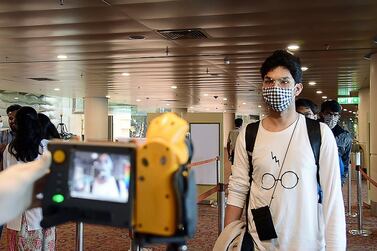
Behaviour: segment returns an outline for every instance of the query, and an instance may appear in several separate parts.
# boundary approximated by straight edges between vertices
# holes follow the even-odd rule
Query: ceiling
[[[269,0],[260,1],[240,0],[194,0],[190,1],[168,0],[48,0],[0,0],[0,89],[4,90],[73,97],[109,96],[113,102],[132,104],[143,108],[160,107],[187,108],[203,111],[233,111],[258,114],[261,105],[259,67],[265,58],[277,49],[284,49],[290,44],[298,44],[300,49],[294,52],[309,69],[304,72],[304,91],[302,95],[320,103],[323,95],[336,99],[339,88],[349,88],[353,90],[369,86],[369,61],[364,59],[364,55],[377,50],[377,44],[373,41],[377,35],[377,0],[306,1],[296,0],[287,1]],[[197,39],[167,40],[156,30],[201,28],[208,38]],[[144,40],[130,40],[132,34],[145,36]],[[38,81],[30,78],[46,78],[50,81]],[[316,86],[308,86],[308,81],[316,81]],[[61,54],[67,55],[67,59],[56,59]],[[320,89],[324,94],[315,94]]]

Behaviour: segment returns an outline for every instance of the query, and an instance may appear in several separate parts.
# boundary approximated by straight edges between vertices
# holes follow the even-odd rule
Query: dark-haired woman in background
[[[46,149],[47,141],[43,139],[41,127],[37,113],[32,107],[22,107],[17,113],[15,118],[16,132],[15,138],[13,140],[6,148],[3,155],[3,166],[6,168],[18,163],[29,162],[39,158]],[[36,208],[25,211],[22,215],[7,223],[7,227],[8,251],[27,250],[31,250],[35,251],[46,250],[48,251],[55,250],[55,228],[41,229],[40,222],[42,219],[42,213],[41,208]]]
[[[51,121],[49,118],[49,117],[42,113],[38,113],[38,118],[41,125],[42,137],[42,139],[44,139],[48,140],[56,138],[56,139],[60,139],[60,136],[58,131],[55,126]]]

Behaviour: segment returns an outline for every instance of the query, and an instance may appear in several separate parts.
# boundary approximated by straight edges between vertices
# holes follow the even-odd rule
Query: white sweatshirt
[[[250,191],[249,213],[249,230],[254,240],[257,250],[285,250],[289,251],[302,250],[308,251],[327,250],[346,250],[346,232],[344,207],[341,189],[338,156],[336,143],[332,132],[325,124],[321,123],[321,127],[320,172],[320,180],[323,193],[323,201],[321,206],[318,202],[316,171],[317,170],[307,131],[305,117],[299,114],[299,119],[279,178],[279,167],[277,159],[281,167],[295,124],[279,132],[271,132],[264,129],[261,122],[253,151],[253,180]],[[232,167],[232,174],[229,181],[229,191],[228,204],[243,208],[249,188],[249,166],[245,143],[245,127],[241,130],[236,144],[234,165]],[[278,238],[267,241],[259,241],[252,215],[250,210],[269,205],[274,188],[277,185],[274,197],[270,208],[275,228]]]

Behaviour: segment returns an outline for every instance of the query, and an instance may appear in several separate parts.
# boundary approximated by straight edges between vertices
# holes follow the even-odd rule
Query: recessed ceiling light
[[[124,76],[130,76],[130,73],[126,72],[125,72],[120,75]]]
[[[322,96],[322,99],[327,99],[327,96]]]
[[[66,59],[69,58],[65,55],[58,55],[57,58],[60,59]]]
[[[191,106],[188,108],[192,109],[195,107]]]
[[[287,46],[288,50],[293,51],[297,51],[300,47],[299,46],[295,44],[292,44],[288,46],[288,48]]]
[[[244,102],[241,104],[246,105],[246,103]]]
[[[349,109],[349,113],[352,113],[351,109],[350,111]]]
[[[302,67],[301,68],[302,71],[307,71],[309,68],[305,66],[304,66]]]
[[[356,112],[353,112],[353,114],[356,114]]]
[[[177,86],[174,85],[170,87],[173,89],[177,89]]]
[[[225,113],[228,111],[224,110],[224,114]]]
[[[346,107],[345,109],[344,107],[343,111],[347,111]]]
[[[208,94],[204,94],[203,96],[208,96]]]
[[[263,106],[259,105],[258,104],[258,108],[261,108]]]
[[[311,80],[308,84],[312,86],[316,85],[316,82],[312,81]]]
[[[227,98],[223,98],[224,101],[227,101]]]
[[[317,94],[321,94],[324,93],[320,90],[316,91]]]
[[[16,100],[20,99],[18,97],[14,97],[15,101]]]
[[[141,99],[136,99],[136,102],[141,102]]]
[[[54,88],[54,91],[60,91],[60,88]]]
[[[170,106],[170,104],[168,103],[165,105]]]
[[[263,117],[266,115],[262,114],[262,118]]]

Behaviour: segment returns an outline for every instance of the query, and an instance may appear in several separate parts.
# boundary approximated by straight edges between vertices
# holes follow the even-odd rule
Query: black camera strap
[[[283,160],[282,164],[280,167],[280,163],[278,160],[277,162],[280,168],[278,176],[278,178],[279,180],[281,175],[282,169],[283,169],[287,154],[289,150],[293,136],[297,127],[299,120],[300,116],[298,116],[296,121],[295,126],[291,135],[290,138],[285,154]],[[277,186],[277,180],[274,186],[274,188],[270,201],[269,206],[270,208]]]

